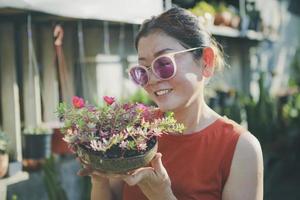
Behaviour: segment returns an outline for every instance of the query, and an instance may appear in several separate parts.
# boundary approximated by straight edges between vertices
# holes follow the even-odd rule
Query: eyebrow
[[[167,51],[174,50],[171,48],[167,48],[160,50],[154,53],[154,58],[158,57],[158,56],[163,54]],[[143,57],[139,57],[138,60],[140,61],[144,61],[147,59]]]

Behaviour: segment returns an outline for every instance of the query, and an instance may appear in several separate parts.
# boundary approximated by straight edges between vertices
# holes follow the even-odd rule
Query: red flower
[[[76,96],[75,95],[72,99],[73,106],[76,108],[81,108],[85,106],[84,99]]]
[[[104,96],[103,98],[105,102],[109,105],[113,104],[115,102],[115,98],[114,97]]]

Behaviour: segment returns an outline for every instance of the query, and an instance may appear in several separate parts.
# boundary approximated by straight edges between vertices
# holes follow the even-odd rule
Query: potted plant
[[[201,22],[206,25],[209,26],[213,25],[215,16],[216,14],[216,10],[213,5],[210,4],[204,1],[201,1],[197,3],[193,8],[189,9],[194,15],[198,16]]]
[[[72,152],[70,148],[68,146],[67,142],[63,140],[63,133],[62,135],[60,127],[55,127],[54,129],[53,127],[52,141],[51,145],[52,149],[52,152],[56,154],[63,155],[71,154]]]
[[[23,165],[25,168],[30,170],[39,169],[42,163],[44,162],[45,158],[49,158],[51,155],[51,147],[52,129],[51,129],[46,126],[42,124],[38,125],[40,126],[32,127],[28,127],[23,130],[23,156],[24,160],[23,161]]]
[[[8,167],[9,160],[8,151],[7,153],[8,147],[8,138],[6,134],[0,128],[0,178],[4,177],[6,175]]]
[[[83,161],[90,164],[95,168],[99,169],[107,173],[123,173],[147,165],[156,153],[157,149],[157,137],[164,133],[181,133],[184,128],[182,124],[178,124],[171,113],[166,116],[157,108],[137,103],[117,103],[114,98],[105,96],[103,100],[107,103],[103,106],[96,106],[87,104],[82,98],[76,97],[73,98],[73,105],[68,105],[65,103],[61,103],[57,110],[58,115],[64,123],[62,131],[64,135],[64,139]]]

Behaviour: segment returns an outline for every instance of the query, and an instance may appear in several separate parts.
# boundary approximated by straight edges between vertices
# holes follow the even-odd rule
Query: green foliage
[[[89,200],[91,199],[90,195],[91,197],[91,189],[92,187],[91,180],[90,176],[83,176],[85,177],[81,177],[81,185],[82,189],[81,198],[79,199],[84,200]]]
[[[129,97],[127,101],[131,102],[132,103],[141,103],[145,105],[154,106],[155,104],[150,98],[148,94],[142,89],[138,89],[133,95]]]
[[[299,88],[300,84],[300,48],[298,48],[296,52],[295,57],[294,57],[290,67],[291,71],[290,75],[289,84],[290,87],[294,87]]]
[[[223,116],[226,116],[231,119],[237,122],[237,123],[241,123],[242,121],[242,113],[244,108],[243,107],[244,98],[238,94],[235,90],[231,90],[227,92],[226,92],[218,90],[216,92],[216,96],[211,98],[209,103],[210,107],[214,110],[219,114]]]
[[[23,134],[34,135],[50,134],[52,134],[52,129],[46,126],[46,125],[41,124],[35,127],[28,127],[24,128],[23,133]]]
[[[245,108],[246,110],[248,127],[249,131],[253,133],[259,140],[262,144],[273,141],[279,131],[278,123],[278,119],[277,100],[271,97],[265,85],[265,74],[262,72],[259,81],[259,85],[260,91],[259,100],[256,102],[250,97],[246,99],[245,104]]]
[[[44,177],[44,184],[45,184],[48,195],[49,200],[66,200],[68,199],[66,193],[63,188],[60,181],[59,177],[60,177],[56,166],[54,156],[52,156],[48,159],[47,159],[43,167]]]
[[[8,138],[7,134],[0,129],[0,153],[6,153],[8,149]]]
[[[297,93],[289,97],[287,103],[283,105],[282,110],[282,118],[287,127],[290,127],[296,129],[300,127],[299,123],[300,121],[300,94],[298,93]]]
[[[170,113],[163,118],[156,121],[157,125],[157,127],[167,133],[174,133],[172,132],[178,133],[182,133],[185,128],[183,124],[177,123],[174,117],[174,113]]]
[[[209,13],[214,16],[216,14],[216,10],[214,6],[210,4],[205,1],[201,1],[194,6],[196,7],[191,8],[190,11],[197,16],[204,16],[205,13]]]

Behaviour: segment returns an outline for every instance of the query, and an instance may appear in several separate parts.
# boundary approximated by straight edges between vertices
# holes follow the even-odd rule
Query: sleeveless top
[[[170,134],[161,136],[158,141],[158,152],[162,152],[162,162],[167,171],[171,181],[172,190],[177,199],[182,200],[221,200],[224,186],[229,175],[232,160],[236,145],[240,134],[247,131],[245,129],[233,121],[226,118],[220,118],[207,127],[198,132],[184,135],[174,135]],[[130,186],[125,183],[123,190],[123,200],[148,200],[141,191],[138,186]]]

